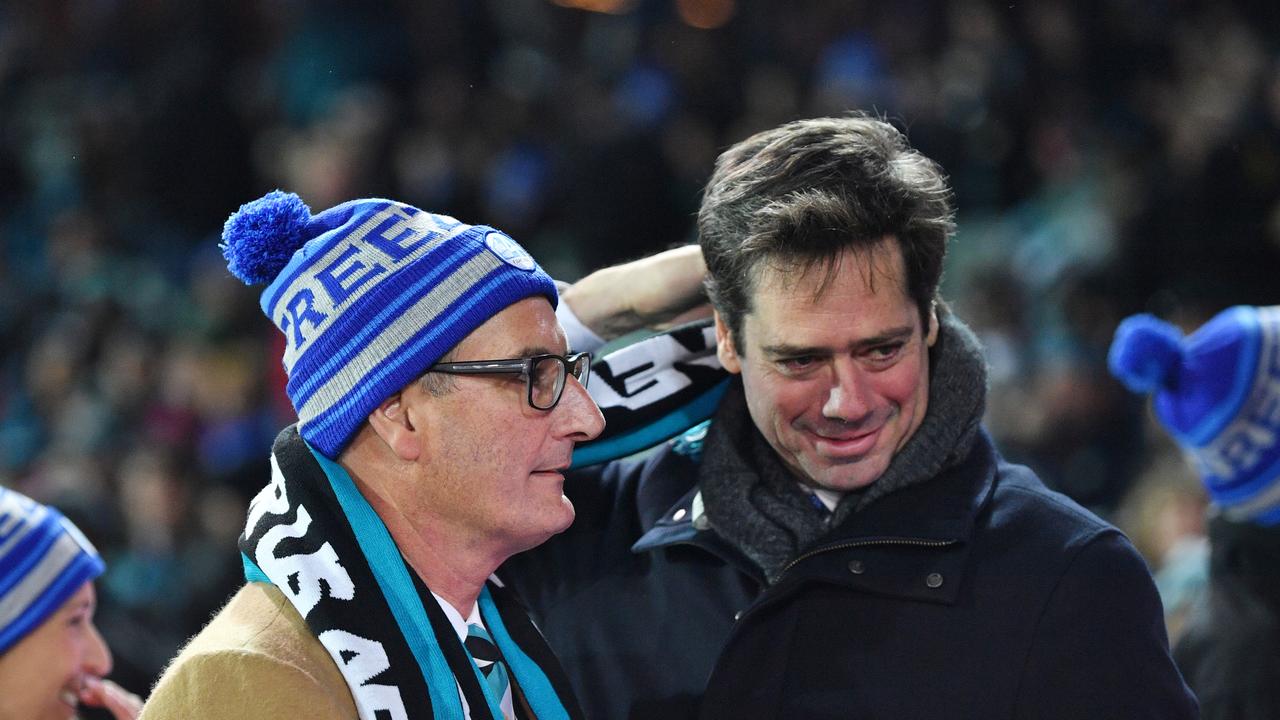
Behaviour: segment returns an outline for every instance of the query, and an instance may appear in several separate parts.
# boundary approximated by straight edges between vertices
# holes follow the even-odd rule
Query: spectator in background
[[[277,347],[282,337],[260,316],[255,295],[228,275],[207,234],[252,187],[291,186],[317,207],[373,192],[495,223],[514,235],[554,276],[573,280],[589,269],[687,239],[700,190],[721,147],[786,120],[874,105],[911,128],[913,145],[948,168],[962,209],[941,290],[984,340],[972,299],[1006,302],[972,268],[992,264],[1022,285],[1003,361],[1017,377],[993,377],[987,425],[1007,458],[1033,467],[1047,483],[1107,518],[1131,472],[1122,460],[1145,447],[1135,430],[1137,401],[1114,414],[1093,385],[1116,320],[1138,308],[1273,303],[1280,257],[1280,4],[1238,0],[1210,3],[1018,3],[972,0],[895,3],[752,3],[717,0],[395,3],[376,13],[357,3],[76,3],[0,2],[0,481],[61,509],[94,538],[112,570],[99,586],[99,625],[115,656],[114,677],[128,687],[150,687],[181,638],[196,632],[214,607],[202,599],[161,628],[146,624],[176,598],[114,581],[130,556],[145,556],[122,503],[132,444],[170,447],[186,459],[197,513],[207,513],[207,491],[243,506],[260,486],[262,451],[291,416]],[[1083,260],[1112,268],[1126,283],[1100,349],[1074,338],[1059,306],[1059,292]],[[235,558],[233,522],[212,533],[188,523],[178,544],[210,547],[205,563]],[[687,10],[721,8],[718,21],[690,24]],[[220,604],[240,583],[213,582],[208,595]],[[605,5],[616,14],[569,8]]]
[[[1192,460],[1212,502],[1208,522],[1209,551],[1209,591],[1192,610],[1174,656],[1199,699],[1205,720],[1271,720],[1280,715],[1280,548],[1280,307],[1237,306],[1223,311],[1186,338],[1177,327],[1147,314],[1130,317],[1119,325],[1109,355],[1110,370],[1133,391],[1152,395],[1155,415]]]
[[[1116,524],[1129,536],[1152,570],[1164,609],[1166,626],[1172,646],[1182,635],[1190,611],[1197,603],[1207,583],[1208,546],[1205,519],[1207,500],[1203,484],[1174,443],[1158,428],[1152,429],[1162,437],[1149,438],[1150,456],[1116,511]]]
[[[72,523],[54,509],[0,486],[0,720],[63,720],[74,717],[78,704],[108,709],[116,720],[135,719],[142,704],[138,698],[104,677],[112,670],[111,654],[94,624],[95,596],[93,581],[106,567],[95,549]]]

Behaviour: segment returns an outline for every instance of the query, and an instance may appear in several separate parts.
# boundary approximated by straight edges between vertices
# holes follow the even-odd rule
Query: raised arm
[[[698,245],[687,245],[658,253],[641,259],[600,269],[586,276],[563,291],[562,300],[588,329],[605,341],[642,329],[660,330],[710,314],[702,284],[706,269]]]

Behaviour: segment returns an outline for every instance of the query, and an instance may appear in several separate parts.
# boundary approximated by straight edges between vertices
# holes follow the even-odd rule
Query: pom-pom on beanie
[[[554,307],[559,299],[554,282],[514,240],[489,226],[474,226],[386,199],[352,200],[315,215],[297,195],[277,190],[243,206],[225,222],[221,246],[231,272],[248,285],[269,283],[261,296],[261,309],[285,335],[284,366],[289,378],[285,389],[299,417],[299,434],[327,457],[335,460],[368,415],[384,400],[417,378],[468,334],[509,305],[527,297],[545,296]]]
[[[97,577],[104,571],[104,564],[96,550],[76,527],[55,509],[41,504],[15,491],[0,487],[0,656],[5,653],[29,633],[37,628],[78,591],[84,583]]]
[[[1280,525],[1280,306],[1266,307],[1238,306],[1223,311],[1186,338],[1175,326],[1149,315],[1134,315],[1119,324],[1107,360],[1112,373],[1134,392],[1152,395],[1155,414],[1194,462],[1212,500],[1228,519],[1250,521],[1264,525]]]

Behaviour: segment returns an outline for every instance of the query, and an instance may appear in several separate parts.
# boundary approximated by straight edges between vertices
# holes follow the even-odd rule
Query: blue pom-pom
[[[1147,313],[1130,317],[1121,322],[1117,329],[1108,356],[1109,369],[1126,387],[1137,393],[1151,393],[1164,386],[1168,386],[1176,380],[1178,370],[1183,362],[1182,332],[1176,327]]]
[[[270,283],[288,263],[295,251],[304,245],[307,239],[304,232],[311,219],[310,209],[298,195],[275,190],[257,200],[245,204],[228,218],[223,228],[221,248],[231,273],[248,285]]]

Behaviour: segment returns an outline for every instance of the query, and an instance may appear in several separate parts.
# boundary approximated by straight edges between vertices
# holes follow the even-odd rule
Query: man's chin
[[[562,532],[568,529],[572,524],[576,517],[576,512],[572,503],[566,496],[562,495],[559,498],[559,505],[558,509],[554,514],[549,516],[546,528],[548,532],[548,537]]]
[[[533,528],[526,528],[526,533],[521,533],[513,552],[517,553],[534,548],[542,544],[571,527],[575,515],[572,505],[566,498],[563,503],[568,512],[563,512],[553,517],[546,518],[546,522],[541,524],[537,530],[530,532]]]
[[[876,467],[872,457],[864,456],[854,461],[837,463],[825,462],[814,468],[815,472],[805,474],[810,484],[823,489],[838,492],[854,492],[862,490],[874,483],[883,473],[886,467]]]
[[[555,531],[557,533],[562,532],[570,527],[576,518],[576,511],[571,501],[566,496],[562,495],[560,499],[565,518],[561,527]]]

